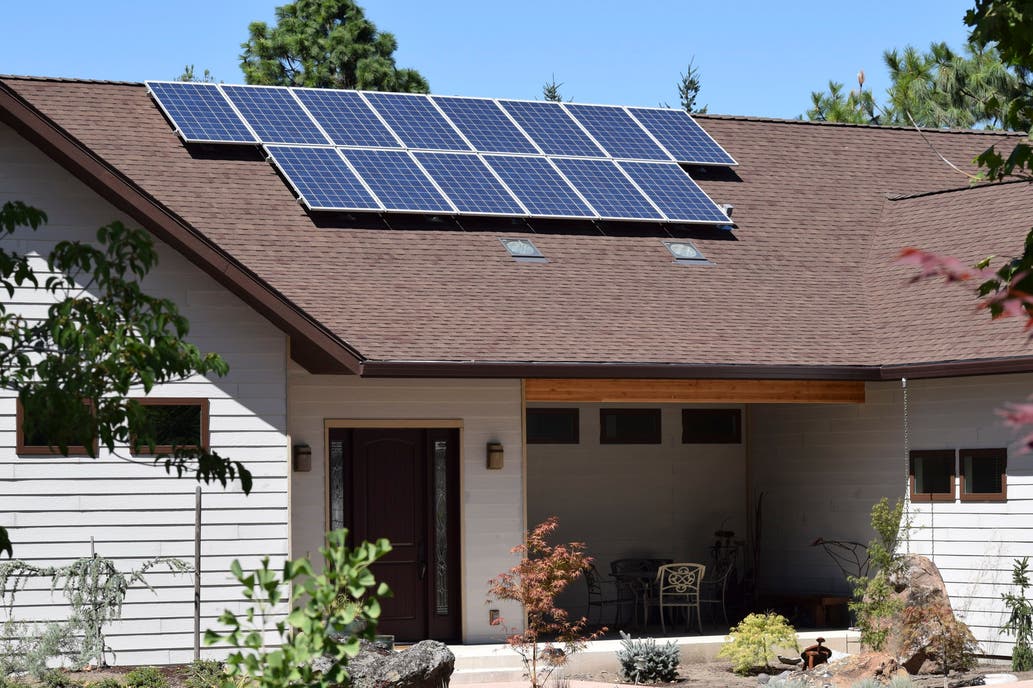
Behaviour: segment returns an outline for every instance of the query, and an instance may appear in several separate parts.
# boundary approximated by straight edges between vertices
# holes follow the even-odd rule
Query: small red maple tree
[[[521,604],[526,616],[526,623],[522,631],[506,625],[501,617],[492,623],[502,626],[509,634],[506,640],[521,657],[532,688],[540,688],[556,668],[564,663],[568,656],[584,648],[587,643],[607,632],[605,627],[589,634],[585,616],[572,622],[568,612],[555,604],[556,596],[580,577],[593,560],[584,553],[585,544],[580,542],[552,545],[546,539],[558,528],[558,517],[552,516],[526,534],[525,542],[510,550],[521,557],[519,563],[506,572],[489,581],[488,600],[509,600]]]

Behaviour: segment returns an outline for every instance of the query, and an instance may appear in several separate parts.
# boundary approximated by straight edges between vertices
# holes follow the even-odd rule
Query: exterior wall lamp
[[[292,454],[293,470],[296,472],[310,472],[312,465],[312,453],[310,445],[305,444],[294,444]]]
[[[487,445],[487,456],[486,467],[490,470],[502,470],[504,463],[504,449],[502,444],[498,442],[489,442]]]

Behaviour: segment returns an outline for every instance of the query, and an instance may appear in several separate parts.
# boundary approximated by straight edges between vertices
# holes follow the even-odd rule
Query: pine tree
[[[696,102],[701,86],[701,77],[698,69],[694,64],[694,56],[689,62],[685,73],[680,74],[680,79],[678,85],[679,96],[682,109],[691,114],[705,114],[708,106],[696,107]]]
[[[554,73],[551,80],[542,85],[542,93],[543,97],[546,101],[557,102],[562,102],[563,98],[559,89],[564,84],[556,82]]]

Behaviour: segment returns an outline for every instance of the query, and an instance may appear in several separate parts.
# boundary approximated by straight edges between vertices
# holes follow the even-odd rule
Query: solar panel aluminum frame
[[[597,214],[597,219],[609,221],[640,222],[655,224],[671,221],[649,194],[644,191],[634,179],[618,164],[616,159],[608,158],[601,159],[597,158],[584,158],[576,156],[548,156],[550,162],[578,194]],[[660,216],[659,218],[641,218],[621,216],[612,216],[602,215],[594,205],[578,190],[576,185],[566,176],[554,161],[559,159],[586,160],[597,163],[610,163],[631,185]],[[651,161],[662,164],[672,164],[667,161]]]
[[[397,145],[396,149],[405,149],[406,145],[379,112],[364,96],[362,91],[351,89],[338,89],[341,90],[348,90],[356,94],[361,102],[371,111],[373,115],[386,130],[391,137],[396,141]],[[322,126],[319,121],[308,108],[304,103],[300,97],[293,93],[296,99],[302,106],[307,114],[330,141],[333,141],[333,137]],[[317,91],[328,90],[309,87],[290,87],[291,92],[300,91]],[[378,146],[344,146],[334,143],[336,147],[379,149],[387,149],[386,147]]]
[[[347,168],[351,171],[362,186],[380,207],[376,209],[338,206],[313,206],[294,182],[290,175],[276,163],[275,159],[263,145],[263,151],[266,155],[266,160],[286,182],[297,197],[297,201],[309,210],[329,212],[345,212],[382,213],[387,211],[382,201],[342,153],[340,147],[332,146],[318,146],[294,144],[270,144],[280,148],[309,148],[332,149]]]
[[[333,139],[325,130],[294,92],[294,87],[288,87],[259,84],[225,84],[225,86],[240,86],[248,88],[273,90],[284,89],[314,127],[324,138],[325,142],[308,142],[304,143],[294,142],[289,143],[272,141],[266,141],[257,135],[257,132],[223,88],[224,84],[218,84],[219,89],[232,108],[258,138],[262,145],[321,147],[334,147]]]
[[[668,108],[658,108],[635,106],[620,106],[624,108],[636,123],[650,134],[668,153],[672,155],[679,164],[705,167],[709,166],[718,167],[735,167],[740,165],[729,152],[712,136],[687,112],[684,114],[694,123],[720,151],[726,155],[731,162],[727,163],[709,161],[687,160],[679,159],[650,132],[648,126],[636,117],[632,110],[665,110]]]
[[[455,216],[496,217],[508,217],[525,219],[545,216],[533,215],[522,201],[484,157],[485,153],[477,152],[426,150],[419,149],[406,151],[414,159],[419,167],[439,191],[450,203],[456,210]],[[464,155],[475,156],[509,195],[511,199],[524,211],[520,214],[512,213],[498,213],[460,210],[456,202],[448,193],[433,177],[419,160],[415,153],[422,153],[432,155]],[[541,157],[539,156],[523,156],[527,157]],[[490,153],[494,155],[502,155],[495,153]]]
[[[504,99],[474,96],[463,96],[427,94],[427,98],[434,103],[438,110],[449,122],[453,127],[463,135],[463,139],[468,142],[476,153],[526,155],[547,155],[541,148],[535,140],[504,107],[501,102]],[[483,100],[493,103],[503,115],[527,141],[537,153],[526,153],[515,151],[490,151],[477,149],[466,135],[462,133],[460,128],[436,101],[437,99]]]
[[[710,220],[696,220],[670,219],[668,215],[661,210],[668,223],[677,224],[695,224],[713,226],[730,229],[735,225],[727,215],[727,212],[722,205],[717,204],[695,180],[683,170],[682,171],[691,183],[695,185],[706,199],[725,216],[725,222],[717,222]],[[630,179],[632,178],[620,164],[626,162],[639,164],[668,165],[675,164],[681,167],[680,163],[674,163],[666,161],[648,161],[626,160],[614,160],[618,168]],[[651,195],[642,190],[643,194],[655,205],[659,206]],[[632,179],[637,188],[639,185]]]
[[[462,215],[471,215],[472,213],[460,212],[453,201],[430,175],[415,157],[410,150],[358,147],[340,147],[336,147],[338,153],[345,161],[349,168],[353,171],[364,186],[384,207],[381,212],[408,214],[457,216]],[[370,150],[379,152],[383,151],[388,152],[405,154],[409,159],[424,176],[429,184],[436,190],[450,207],[450,210],[435,210],[387,207],[365,179],[360,171],[354,167],[345,154],[346,150]]]
[[[164,115],[174,126],[176,134],[186,143],[201,143],[225,145],[232,145],[255,146],[262,145],[261,139],[217,84],[197,84],[206,88],[213,88],[236,116],[242,125],[253,137],[252,141],[201,139],[193,139],[186,136],[180,124],[153,90],[150,84],[170,84],[179,85],[185,82],[166,80],[149,80],[144,82],[148,93]]]
[[[551,158],[557,156],[541,155],[532,155],[508,153],[481,153],[482,158],[489,157],[537,158],[545,160],[572,192],[593,214],[586,215],[538,214],[529,212],[529,218],[592,221],[603,219],[595,208],[581,193],[552,161]],[[522,207],[527,207],[518,194],[500,177],[503,184],[517,200]],[[489,161],[485,160],[494,175],[499,176]],[[600,160],[599,158],[585,158],[589,159]],[[658,220],[651,220],[655,224]]]
[[[456,125],[428,94],[392,92],[383,91],[377,92],[357,91],[363,100],[377,115],[388,129],[402,145],[403,150],[439,151],[450,152],[479,152]],[[413,98],[424,98],[439,115],[443,118],[445,122],[462,141],[469,147],[465,149],[458,149],[428,148],[416,146],[409,146],[401,135],[390,124],[371,99],[367,97],[367,93],[372,93]]]

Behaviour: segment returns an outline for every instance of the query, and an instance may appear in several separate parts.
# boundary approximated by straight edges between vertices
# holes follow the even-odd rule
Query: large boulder
[[[348,662],[348,671],[351,678],[350,685],[356,688],[440,688],[447,686],[454,669],[455,656],[443,642],[424,640],[405,650],[395,652],[362,640],[360,653]]]
[[[823,678],[825,671],[832,677],[828,681],[837,688],[848,688],[867,679],[873,679],[887,684],[894,676],[906,676],[907,672],[891,654],[882,652],[869,652],[850,656],[831,661],[825,666],[817,667],[809,672]]]
[[[884,649],[896,658],[910,674],[941,672],[945,661],[948,669],[962,670],[971,667],[972,656],[978,649],[978,645],[968,626],[956,619],[942,578],[935,564],[926,557],[918,555],[906,555],[901,571],[894,579],[895,597],[903,609],[886,623],[887,637]]]

